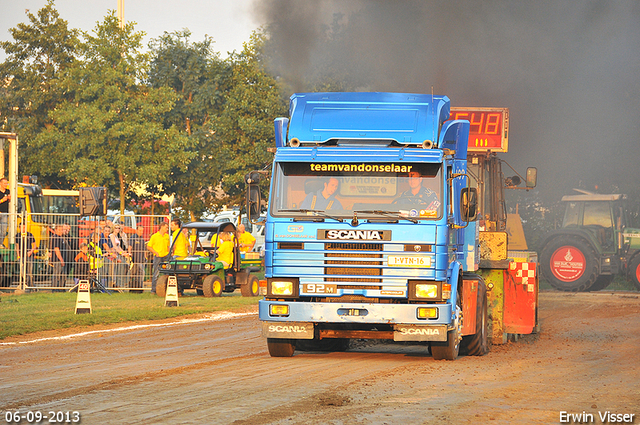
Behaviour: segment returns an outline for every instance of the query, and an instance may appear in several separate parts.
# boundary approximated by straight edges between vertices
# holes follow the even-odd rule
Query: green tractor
[[[581,194],[563,196],[562,201],[566,206],[562,226],[545,237],[539,257],[543,277],[556,289],[564,291],[596,291],[606,288],[617,274],[625,274],[640,291],[640,229],[630,228],[626,205],[626,195],[618,194],[600,194],[574,189]]]
[[[242,296],[258,296],[260,290],[258,277],[252,273],[261,271],[261,260],[258,253],[241,253],[238,246],[237,238],[233,237],[233,261],[225,267],[224,263],[218,258],[217,241],[221,240],[221,235],[226,232],[235,234],[236,229],[233,223],[227,222],[218,223],[204,222],[191,222],[183,225],[180,231],[186,233],[190,244],[189,256],[181,257],[175,256],[167,262],[161,263],[156,292],[160,296],[165,297],[169,276],[175,276],[179,293],[187,289],[195,289],[198,295],[203,295],[207,297],[219,297],[224,292],[232,292],[240,288]]]

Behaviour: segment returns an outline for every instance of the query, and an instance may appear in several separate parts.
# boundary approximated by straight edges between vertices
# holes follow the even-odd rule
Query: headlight
[[[418,302],[428,302],[443,301],[444,297],[444,289],[445,283],[440,281],[420,280],[408,280],[408,288],[409,292],[408,295],[409,301]]]
[[[271,291],[272,295],[289,296],[293,295],[293,282],[289,281],[271,281]]]
[[[273,304],[271,305],[270,306],[270,316],[285,316],[285,317],[289,315],[289,306],[287,305],[277,305]]]
[[[438,284],[417,284],[415,288],[416,299],[417,298],[434,299],[438,298]]]
[[[286,298],[291,299],[299,297],[299,279],[295,277],[276,277],[276,278],[267,278],[267,289],[266,298]]]
[[[438,309],[434,307],[421,307],[417,309],[417,318],[420,319],[437,319],[438,317]]]

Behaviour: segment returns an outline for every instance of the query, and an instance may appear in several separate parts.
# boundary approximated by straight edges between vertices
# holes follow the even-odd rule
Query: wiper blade
[[[291,209],[287,210],[280,210],[280,212],[297,212],[309,214],[310,213],[335,220],[339,222],[344,222],[344,219],[328,214],[323,211],[319,210],[301,209]]]
[[[359,210],[353,212],[356,213],[381,215],[389,217],[406,220],[410,221],[417,225],[418,220],[414,218],[403,215],[398,212],[391,211],[377,210]]]

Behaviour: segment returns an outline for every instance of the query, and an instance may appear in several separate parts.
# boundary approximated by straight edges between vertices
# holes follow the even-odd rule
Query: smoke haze
[[[330,0],[257,0],[254,4],[257,19],[268,26],[275,60],[272,69],[291,84],[294,91],[310,90],[309,82],[321,74],[344,81],[347,88],[361,90],[446,94],[455,106],[493,106],[510,108],[510,152],[502,157],[522,174],[527,166],[538,167],[538,187],[540,195],[552,201],[578,187],[593,190],[597,184],[600,192],[621,191],[639,197],[640,161],[640,4],[637,0],[554,1],[493,1],[461,0],[442,1]]]

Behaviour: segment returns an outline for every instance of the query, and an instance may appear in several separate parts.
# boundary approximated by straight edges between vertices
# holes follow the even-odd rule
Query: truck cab
[[[265,299],[259,302],[259,313],[270,354],[274,356],[292,356],[296,349],[343,349],[351,338],[366,338],[425,342],[437,359],[455,359],[461,347],[470,354],[482,355],[488,350],[486,337],[487,315],[486,291],[482,278],[471,273],[477,265],[476,190],[468,187],[467,168],[468,120],[449,120],[450,101],[446,96],[391,93],[302,93],[291,96],[290,117],[276,119],[276,146],[265,226],[265,259],[267,286]],[[248,210],[252,219],[260,214],[259,173],[248,174]],[[463,309],[469,320],[463,324]]]

